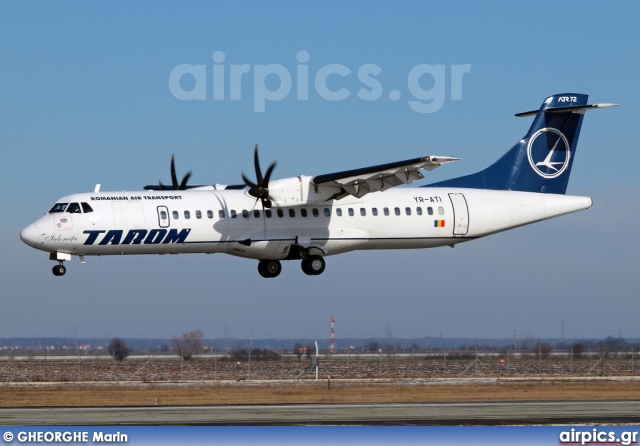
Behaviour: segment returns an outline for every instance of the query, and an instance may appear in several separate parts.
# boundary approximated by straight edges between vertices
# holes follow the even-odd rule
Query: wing
[[[383,191],[395,186],[411,183],[424,177],[420,171],[424,169],[430,171],[444,164],[459,160],[459,158],[438,156],[427,156],[422,158],[418,158],[380,165],[315,176],[311,179],[311,183],[320,188],[324,185],[339,186],[342,190],[332,198],[339,199],[349,195],[359,198],[371,192]]]

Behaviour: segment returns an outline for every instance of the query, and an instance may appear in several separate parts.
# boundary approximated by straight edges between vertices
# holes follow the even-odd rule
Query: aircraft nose
[[[38,226],[36,223],[34,223],[24,228],[21,232],[20,235],[21,240],[26,244],[32,246],[39,244],[39,240],[40,236]]]

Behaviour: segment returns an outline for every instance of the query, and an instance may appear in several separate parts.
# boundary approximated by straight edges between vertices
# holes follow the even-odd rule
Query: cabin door
[[[457,193],[450,193],[449,195],[453,208],[454,215],[453,234],[455,236],[462,236],[468,234],[469,216],[467,203],[463,194]]]

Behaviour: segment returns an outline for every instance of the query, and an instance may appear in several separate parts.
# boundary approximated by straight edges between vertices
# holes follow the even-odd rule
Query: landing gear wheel
[[[66,272],[66,267],[62,264],[58,264],[60,265],[55,265],[52,270],[53,274],[56,276],[63,276]]]
[[[309,275],[313,275],[313,272],[310,270],[306,260],[302,260],[301,263],[301,268],[305,274]]]
[[[258,267],[259,274],[263,277],[268,278],[272,278],[277,277],[280,273],[282,268],[280,262],[276,260],[264,260],[259,262]]]
[[[302,260],[301,267],[304,273],[308,275],[317,275],[321,274],[325,269],[325,262],[322,256],[316,255],[311,255],[306,259]]]

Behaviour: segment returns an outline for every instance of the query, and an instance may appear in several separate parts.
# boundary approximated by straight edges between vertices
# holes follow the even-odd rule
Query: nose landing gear
[[[66,260],[71,260],[71,254],[67,253],[57,252],[51,252],[49,255],[49,259],[52,260],[57,261],[59,264],[53,267],[52,271],[55,276],[63,276],[66,272],[66,267],[62,264]],[[81,254],[80,258],[83,264],[84,262],[84,258]]]
[[[53,274],[56,276],[63,276],[66,272],[66,268],[63,264],[63,261],[59,261],[59,265],[55,265],[52,270]]]

